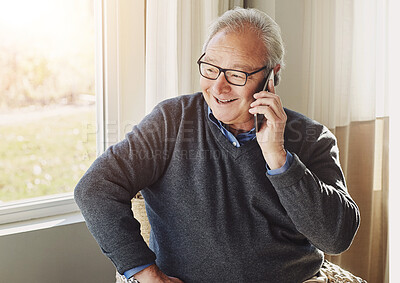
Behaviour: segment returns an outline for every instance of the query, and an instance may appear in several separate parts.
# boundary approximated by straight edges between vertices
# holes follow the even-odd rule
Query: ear
[[[280,64],[277,64],[274,68],[274,72],[276,75],[277,71],[278,73],[281,67]]]
[[[281,67],[280,64],[278,64],[273,68],[274,72],[274,75],[275,73],[274,78],[274,85],[277,86],[279,82],[277,73],[278,73]]]

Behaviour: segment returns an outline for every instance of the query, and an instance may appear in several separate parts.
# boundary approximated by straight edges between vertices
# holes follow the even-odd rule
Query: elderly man
[[[325,253],[339,254],[350,246],[359,224],[359,209],[348,193],[338,158],[338,150],[335,137],[326,127],[291,110],[284,109],[274,87],[279,83],[284,50],[279,28],[271,18],[256,9],[237,9],[226,12],[214,24],[199,61],[201,93],[179,97],[162,102],[129,133],[123,141],[112,146],[95,161],[76,187],[75,196],[91,232],[104,252],[112,260],[119,272],[134,282],[302,282],[318,274]],[[140,226],[131,213],[131,198],[140,191],[144,197],[151,228],[149,248],[140,235]],[[256,132],[255,126],[255,113],[261,122]],[[274,72],[274,79],[267,80],[269,74]]]

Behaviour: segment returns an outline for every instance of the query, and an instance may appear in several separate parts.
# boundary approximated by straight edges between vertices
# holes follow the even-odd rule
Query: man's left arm
[[[315,141],[305,144],[307,153],[301,152],[302,157],[292,153],[293,159],[287,170],[280,174],[266,174],[274,187],[282,204],[299,232],[309,239],[314,245],[326,253],[335,254],[341,253],[349,247],[358,228],[360,220],[358,207],[348,194],[342,170],[339,163],[336,139],[332,133],[327,129],[316,134]],[[284,135],[287,118],[280,99],[275,93],[272,81],[269,86],[270,92],[263,91],[254,95],[256,99],[251,106],[250,113],[260,113],[264,114],[266,121],[257,134],[257,140],[262,151],[268,167],[273,170],[280,168],[287,163],[287,151],[284,145]],[[300,159],[307,155],[306,166],[304,161]]]
[[[295,153],[293,159],[291,166],[283,173],[278,175],[269,175],[268,177],[275,189],[282,204],[299,232],[305,236],[317,247],[323,251],[330,254],[337,254],[346,250],[350,245],[358,228],[360,220],[359,209],[348,193],[343,174],[338,159],[338,150],[334,136],[329,131],[322,134],[320,139],[310,147],[315,147],[309,151],[311,157],[306,166]]]

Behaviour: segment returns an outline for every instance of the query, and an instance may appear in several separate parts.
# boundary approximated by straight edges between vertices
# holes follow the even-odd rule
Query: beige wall
[[[283,71],[281,84],[277,88],[277,93],[281,98],[284,105],[286,107],[304,114],[307,114],[307,101],[305,96],[300,93],[301,85],[301,81],[303,45],[302,39],[303,37],[303,26],[304,6],[303,1],[283,0],[276,1],[272,0],[263,1],[261,0],[249,0],[248,3],[249,7],[260,9],[274,18],[281,28],[283,40],[284,40],[286,51],[286,57],[285,59],[286,67]]]
[[[303,47],[303,24],[304,8],[303,1],[284,0],[280,0],[276,2],[275,19],[280,26],[282,31],[282,34],[286,49],[286,60],[285,58],[286,67],[282,75],[282,84],[278,87],[279,95],[281,96],[284,106],[286,107],[307,115],[307,103],[306,96],[301,93],[301,82]]]
[[[17,283],[21,282],[38,283],[106,283],[113,282],[115,275],[115,270],[112,264],[101,252],[97,244],[90,234],[84,223],[80,223],[23,233],[16,234],[0,237],[0,282],[4,282]]]

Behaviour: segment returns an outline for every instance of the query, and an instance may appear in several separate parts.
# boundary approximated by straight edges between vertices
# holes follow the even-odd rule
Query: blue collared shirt
[[[208,107],[208,117],[221,131],[227,138],[235,147],[239,147],[248,141],[252,140],[256,138],[256,133],[254,128],[247,132],[238,134],[236,137],[229,131],[225,127],[222,122],[216,119],[212,112],[211,108]],[[266,163],[267,175],[275,175],[283,173],[289,168],[293,160],[293,155],[287,151],[286,160],[285,164],[280,168],[271,170]],[[131,277],[137,273],[150,266],[155,263],[148,264],[136,267],[125,272],[124,275],[127,279]]]

